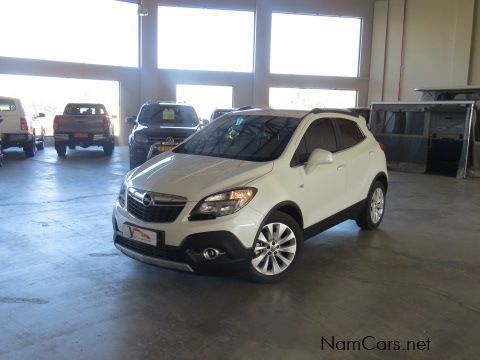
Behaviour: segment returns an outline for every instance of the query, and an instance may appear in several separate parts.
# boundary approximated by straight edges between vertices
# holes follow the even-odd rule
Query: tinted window
[[[315,149],[318,148],[326,150],[332,152],[336,152],[338,149],[333,124],[330,119],[319,119],[312,123],[307,131],[304,136],[306,143],[306,147],[309,154]]]
[[[165,125],[190,127],[194,127],[198,125],[198,118],[196,112],[192,107],[188,106],[154,105],[148,105],[143,107],[139,116],[139,123],[143,125]]]
[[[304,135],[300,143],[292,160],[291,165],[294,166],[305,163],[313,150],[317,148],[323,149],[335,153],[338,149],[333,123],[330,119],[319,119],[312,123]]]
[[[6,99],[0,99],[0,111],[15,111],[16,109],[15,103],[13,101]]]
[[[406,112],[389,112],[379,111],[375,120],[375,126],[377,133],[387,134],[410,135],[422,135],[424,131],[425,112],[410,111]]]
[[[221,121],[217,121],[212,123],[201,131],[198,132],[186,142],[178,146],[173,151],[178,153],[182,153],[217,157],[237,159],[251,161],[271,161],[279,157],[285,148],[301,119],[283,117],[256,115],[225,115]]]
[[[336,121],[339,126],[340,131],[343,142],[343,148],[349,148],[354,146],[363,140],[365,137],[360,130],[358,126],[355,122],[345,119],[338,118]]]
[[[66,107],[65,111],[65,115],[103,115],[107,114],[106,110],[105,109],[102,105],[80,104],[71,104]]]

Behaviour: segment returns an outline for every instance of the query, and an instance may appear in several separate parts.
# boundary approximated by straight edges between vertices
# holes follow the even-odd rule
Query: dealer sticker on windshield
[[[154,246],[158,245],[157,244],[157,236],[156,232],[137,227],[132,225],[124,224],[123,229],[123,236],[126,238],[144,243]]]

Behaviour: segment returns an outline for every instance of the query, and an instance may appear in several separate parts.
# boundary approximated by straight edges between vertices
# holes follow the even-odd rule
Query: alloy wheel
[[[295,256],[297,249],[297,240],[295,234],[291,228],[283,223],[275,222],[264,225],[260,232],[255,245],[253,257],[251,261],[254,268],[263,275],[276,275],[287,269],[291,264]]]
[[[375,224],[377,224],[382,218],[384,210],[384,194],[381,188],[377,187],[379,188],[376,188],[372,196],[370,206],[370,213],[371,221]]]

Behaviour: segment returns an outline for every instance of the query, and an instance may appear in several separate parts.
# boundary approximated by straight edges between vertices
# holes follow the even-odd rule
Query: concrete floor
[[[316,359],[323,355],[338,359],[400,357],[466,359],[480,355],[480,182],[458,180],[446,177],[392,173],[386,217],[379,231],[361,233],[353,222],[347,222],[307,242],[302,262],[285,282],[272,285],[255,285],[238,276],[200,276],[161,269],[139,263],[120,254],[112,245],[111,211],[122,177],[127,169],[127,148],[117,148],[112,158],[103,157],[101,150],[79,150],[70,153],[67,159],[58,159],[51,147],[26,160],[21,152],[7,150],[4,167],[0,169],[0,359],[92,359],[180,358],[283,359]],[[321,336],[353,341],[368,335],[387,340],[431,340],[431,351],[405,353],[321,351]]]

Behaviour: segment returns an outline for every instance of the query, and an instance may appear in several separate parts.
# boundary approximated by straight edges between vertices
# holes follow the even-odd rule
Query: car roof
[[[16,98],[7,96],[0,96],[0,100],[1,99],[12,101],[17,101],[20,99]]]
[[[104,106],[103,104],[99,103],[68,103],[67,106]]]
[[[179,102],[160,101],[160,102],[151,101],[144,103],[144,106],[153,106],[157,105],[162,106],[169,106],[174,107],[176,106],[193,107],[193,106],[187,103]]]
[[[329,113],[340,114],[354,117],[355,118],[359,118],[351,109],[329,108],[319,108],[313,109],[309,111],[303,110],[277,109],[265,108],[253,108],[251,109],[240,109],[231,113],[234,114],[241,114],[270,116],[274,116],[296,118],[302,118],[309,114]]]

